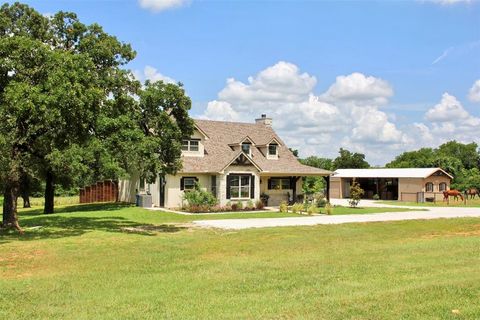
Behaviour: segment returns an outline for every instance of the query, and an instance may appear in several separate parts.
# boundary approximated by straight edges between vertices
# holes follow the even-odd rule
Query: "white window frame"
[[[183,190],[186,191],[194,190],[195,189],[195,185],[197,182],[196,178],[194,177],[184,177],[183,180]],[[191,186],[187,187],[187,181],[193,181],[193,184]]]
[[[200,150],[200,140],[194,139],[186,139],[182,140],[182,151],[189,152],[199,152]],[[191,149],[193,148],[196,148],[196,150]],[[183,148],[186,147],[186,149]]]
[[[271,181],[275,180],[279,180],[280,183],[279,184],[280,187],[278,188],[273,188],[268,190],[292,190],[292,187],[291,182],[289,178],[270,178]],[[283,180],[287,180],[289,185],[289,188],[283,188],[283,184],[282,182]]]
[[[251,190],[252,176],[248,174],[235,174],[234,176],[238,177],[238,185],[236,185],[230,184],[230,199],[233,200],[242,200],[251,199]],[[248,177],[248,182],[249,180],[248,187],[248,196],[246,197],[240,197],[241,193],[241,189],[247,187],[247,185],[242,185],[241,180],[242,182],[242,177]],[[232,187],[238,187],[238,197],[235,197],[232,191]]]
[[[273,156],[273,157],[278,155],[278,144],[272,143],[273,144],[269,144],[268,147],[268,151],[267,151],[269,156]],[[274,154],[270,153],[270,147],[272,147],[275,146],[275,152]]]
[[[242,152],[246,153],[247,155],[251,156],[252,148],[252,144],[250,143],[243,143],[242,142],[241,147]],[[243,145],[248,146],[248,152],[245,152],[243,148],[245,146]]]

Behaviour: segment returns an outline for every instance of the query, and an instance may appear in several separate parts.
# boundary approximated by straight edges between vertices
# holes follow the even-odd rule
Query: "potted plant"
[[[261,201],[263,202],[264,206],[268,206],[268,201],[270,196],[268,194],[264,193],[263,192],[260,196]]]

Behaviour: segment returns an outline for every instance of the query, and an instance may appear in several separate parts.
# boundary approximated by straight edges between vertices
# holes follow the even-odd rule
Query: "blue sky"
[[[172,79],[183,83],[194,104],[192,115],[197,117],[244,121],[252,121],[257,114],[266,113],[274,117],[274,126],[287,143],[301,150],[303,156],[314,154],[333,158],[340,146],[365,153],[372,164],[384,164],[401,151],[426,146],[434,146],[451,138],[466,142],[480,142],[480,82],[473,86],[480,77],[480,2],[472,1],[213,1],[154,0],[110,1],[72,1],[26,1],[42,13],[54,13],[60,10],[75,11],[85,23],[96,22],[123,41],[131,43],[139,55],[128,67],[135,71],[139,78]]]

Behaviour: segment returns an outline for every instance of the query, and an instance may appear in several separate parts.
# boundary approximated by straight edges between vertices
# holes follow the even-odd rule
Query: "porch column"
[[[324,179],[326,183],[326,197],[328,203],[330,200],[330,176],[323,176]],[[340,186],[342,185],[340,180]]]
[[[293,201],[295,204],[296,200],[297,192],[296,188],[296,184],[298,180],[301,177],[290,177],[290,181],[292,185],[292,193]]]

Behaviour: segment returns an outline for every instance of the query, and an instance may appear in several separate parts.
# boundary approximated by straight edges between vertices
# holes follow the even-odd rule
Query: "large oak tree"
[[[129,45],[104,32],[98,24],[83,25],[74,13],[59,12],[52,17],[45,17],[26,5],[16,3],[0,7],[0,133],[4,139],[0,140],[3,153],[0,159],[1,178],[4,182],[3,226],[19,228],[16,213],[16,200],[18,196],[22,175],[34,171],[46,181],[44,213],[51,213],[54,209],[54,190],[56,182],[74,183],[126,176],[134,168],[152,180],[160,172],[175,172],[181,165],[179,161],[181,139],[192,132],[193,124],[188,115],[191,103],[180,85],[147,82],[143,88],[123,66],[134,58],[135,53]]]

